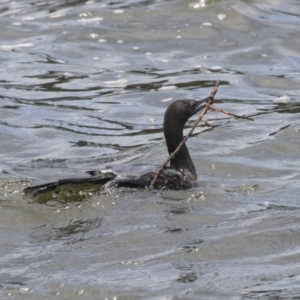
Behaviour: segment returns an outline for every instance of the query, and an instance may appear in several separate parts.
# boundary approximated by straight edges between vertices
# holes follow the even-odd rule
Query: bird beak
[[[195,114],[204,108],[208,103],[212,104],[212,101],[211,103],[209,102],[213,99],[211,97],[207,97],[207,98],[197,101],[198,105],[196,107],[194,111],[194,115]]]

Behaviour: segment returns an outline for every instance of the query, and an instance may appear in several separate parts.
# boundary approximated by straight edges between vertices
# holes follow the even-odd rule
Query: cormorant
[[[64,185],[83,184],[87,183],[98,184],[112,184],[117,186],[142,187],[149,186],[156,172],[159,168],[158,166],[121,164],[119,165],[108,166],[102,170],[91,171],[85,172],[92,176],[86,177],[66,179],[62,179],[57,181],[25,188],[23,192],[28,193],[32,192],[38,194],[53,190]],[[164,116],[164,121],[163,125],[164,133],[169,154],[173,153],[183,139],[183,132],[184,126],[188,119],[205,107],[208,102],[212,100],[211,96],[199,101],[193,100],[178,100],[172,103],[167,109]],[[167,188],[177,190],[191,188],[197,185],[197,175],[195,167],[187,147],[184,143],[179,151],[170,162],[170,167],[165,168],[157,179],[154,185],[155,189]]]

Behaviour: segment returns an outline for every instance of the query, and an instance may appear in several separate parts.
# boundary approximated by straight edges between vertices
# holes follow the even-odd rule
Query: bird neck
[[[177,149],[178,145],[182,142],[183,138],[183,131],[184,123],[183,125],[177,122],[170,123],[164,124],[164,132],[167,146],[169,154],[170,155]],[[178,170],[187,170],[191,173],[195,180],[197,179],[197,175],[195,167],[193,162],[191,158],[187,147],[185,142],[180,149],[173,158],[170,162],[170,166]]]

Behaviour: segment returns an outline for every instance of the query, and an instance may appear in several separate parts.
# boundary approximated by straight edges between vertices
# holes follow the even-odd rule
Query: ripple
[[[8,45],[0,45],[0,49],[4,51],[11,51],[17,48],[27,48],[34,47],[34,44],[30,43],[20,43],[22,44]]]
[[[83,24],[97,23],[103,21],[104,19],[100,17],[95,17],[93,18],[82,18],[78,20],[77,21]]]

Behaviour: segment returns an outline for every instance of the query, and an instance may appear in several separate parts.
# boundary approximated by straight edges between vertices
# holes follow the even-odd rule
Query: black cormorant
[[[68,185],[89,183],[96,184],[112,184],[118,186],[141,187],[149,186],[159,167],[148,165],[139,165],[121,164],[119,165],[108,166],[102,170],[90,171],[87,172],[91,177],[85,177],[66,179],[62,179],[57,181],[25,188],[23,192],[28,193],[32,192],[38,194],[56,189],[62,186]],[[172,103],[165,112],[163,125],[166,142],[169,154],[173,153],[183,139],[183,132],[184,126],[188,119],[205,107],[209,100],[210,102],[212,97],[208,97],[200,101],[192,100],[178,100]],[[178,190],[190,188],[197,185],[197,175],[195,167],[188,150],[187,146],[184,144],[179,151],[170,162],[170,167],[165,168],[157,179],[154,185],[155,189],[165,188]]]

